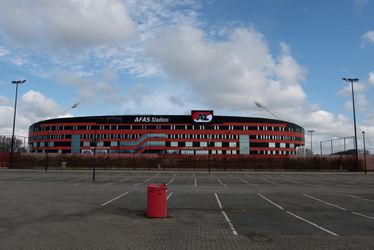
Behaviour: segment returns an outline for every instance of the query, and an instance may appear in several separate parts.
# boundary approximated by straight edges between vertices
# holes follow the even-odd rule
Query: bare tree
[[[11,146],[11,137],[5,136],[0,136],[0,151],[3,152],[10,152]],[[22,142],[21,140],[15,138],[15,142],[14,144],[15,150],[14,150],[15,152],[19,151],[23,151],[24,150],[23,147],[21,147],[23,143]]]

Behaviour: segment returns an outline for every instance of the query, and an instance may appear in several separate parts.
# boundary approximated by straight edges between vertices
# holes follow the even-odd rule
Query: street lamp
[[[28,80],[14,80],[16,81],[11,81],[11,83],[16,85],[15,101],[14,110],[13,124],[12,131],[11,146],[10,163],[10,168],[14,167],[13,166],[13,161],[14,143],[14,135],[15,129],[16,113],[17,105],[18,89],[18,85],[21,84],[25,83]]]
[[[363,136],[363,140],[364,156],[364,167],[365,175],[367,174],[367,170],[366,159],[366,152],[365,137],[365,131],[362,131]]]
[[[316,131],[312,130],[308,130],[309,134],[310,132],[311,144],[311,151],[310,155],[313,155],[313,150],[312,152],[313,148],[313,142],[312,141],[313,133]]]
[[[358,82],[360,80],[357,78],[341,78],[345,81],[351,84],[352,96],[353,111],[354,125],[354,130],[355,138],[354,136],[355,142],[355,155],[356,165],[355,170],[357,171],[359,166],[358,157],[358,153],[357,138],[356,121],[355,109],[354,92],[353,84],[354,82]]]

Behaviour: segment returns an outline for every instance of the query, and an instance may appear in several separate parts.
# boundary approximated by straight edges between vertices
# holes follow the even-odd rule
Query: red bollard
[[[154,183],[150,183],[148,186],[147,191],[147,217],[152,218],[165,218],[167,215],[167,198],[166,196],[167,186],[163,183],[158,186]]]

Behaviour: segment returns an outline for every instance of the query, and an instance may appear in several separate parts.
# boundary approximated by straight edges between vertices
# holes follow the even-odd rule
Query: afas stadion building
[[[279,120],[263,118],[224,116],[215,116],[212,111],[192,111],[190,115],[147,115],[99,116],[64,118],[53,119],[37,122],[29,127],[29,142],[32,153],[54,153],[91,154],[95,149],[95,153],[150,154],[202,155],[216,156],[221,155],[229,156],[240,155],[247,155],[259,157],[287,157],[296,153],[297,148],[304,145],[304,129],[296,124]]]

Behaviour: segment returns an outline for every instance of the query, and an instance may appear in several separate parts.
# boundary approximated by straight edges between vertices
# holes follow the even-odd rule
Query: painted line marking
[[[214,193],[216,199],[222,214],[223,215],[231,230],[233,234],[233,235],[237,236],[238,234],[234,227],[229,218],[223,209],[222,205],[217,194],[218,193]]]
[[[219,207],[222,211],[223,208],[222,205],[218,197],[217,193],[214,193],[216,199]]]
[[[303,221],[311,225],[312,225],[317,228],[334,236],[338,236],[339,235],[335,233],[314,223],[306,219],[299,216],[288,211],[285,212],[293,216],[298,219]]]
[[[303,183],[296,181],[288,179],[289,178],[283,178],[287,181],[295,184],[303,184]]]
[[[172,192],[167,196],[167,200],[170,200],[168,199],[172,196],[173,192]]]
[[[106,202],[100,205],[103,206],[101,207],[105,206],[110,203],[122,197],[123,196],[127,195],[129,193],[127,192],[124,193],[114,198],[109,201]]]
[[[167,184],[166,182],[166,185],[170,185],[175,179],[176,178],[172,178]]]
[[[282,210],[284,210],[284,208],[272,201],[261,194],[259,193],[257,193],[260,197],[264,199],[273,205]]]
[[[124,182],[130,179],[131,178],[133,177],[128,177],[126,178],[125,178],[119,181],[120,183],[123,182]]]
[[[316,224],[299,216],[288,211],[285,211],[284,208],[267,198],[259,193],[257,193],[258,195],[270,203],[282,210],[298,219],[310,224],[316,227],[321,230],[326,232],[334,236],[338,236],[337,234]]]
[[[218,182],[222,184],[223,186],[227,187],[227,184],[223,183],[219,178],[216,178]]]
[[[233,235],[237,236],[238,234],[230,220],[225,212],[226,211],[221,211],[226,220],[227,224],[228,223],[231,230],[233,234]]]
[[[229,174],[229,177],[233,178],[231,174]]]
[[[144,183],[146,183],[152,180],[154,178],[152,177],[148,179],[143,182]]]
[[[374,200],[363,198],[360,197],[355,195],[349,194],[349,196],[354,198],[366,201],[373,202],[374,202]]]
[[[241,178],[240,180],[244,183],[247,184],[249,183],[245,180]]]
[[[110,182],[108,183],[103,184],[103,186],[107,186],[113,184]]]
[[[197,186],[197,178],[195,176],[194,185],[196,188]]]
[[[346,211],[347,209],[337,205],[327,202],[317,198],[303,193],[303,195],[311,199],[318,201],[327,205],[329,205],[337,208],[341,210]]]
[[[250,185],[257,187],[260,185],[256,184],[250,183]]]
[[[353,214],[361,216],[367,218],[374,220],[374,217],[363,214],[356,212],[352,212]]]
[[[249,175],[245,175],[249,178],[251,178],[253,177]]]
[[[271,184],[276,184],[276,183],[265,178],[262,178],[263,180]]]

